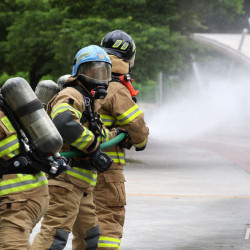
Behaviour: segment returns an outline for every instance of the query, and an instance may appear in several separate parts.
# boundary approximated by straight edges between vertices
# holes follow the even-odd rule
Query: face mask
[[[97,86],[95,89],[91,90],[91,94],[93,95],[94,99],[104,99],[106,97],[107,93],[108,93],[106,88],[105,87],[100,85],[101,86]]]
[[[86,77],[83,75],[79,75],[77,78],[81,83],[90,93],[94,98],[95,99],[104,99],[106,97],[107,93],[108,84],[107,83],[103,83],[97,84],[99,83],[93,83],[92,81],[88,81]]]

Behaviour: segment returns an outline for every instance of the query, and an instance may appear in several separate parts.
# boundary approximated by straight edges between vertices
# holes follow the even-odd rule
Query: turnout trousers
[[[95,206],[93,202],[93,187],[88,187],[86,188],[80,187],[69,182],[53,180],[53,184],[49,183],[49,187],[50,199],[49,208],[42,221],[40,233],[37,234],[31,247],[36,250],[46,250],[44,249],[57,250],[64,249],[67,243],[68,236],[72,229],[77,218],[79,221],[79,227],[75,227],[76,234],[81,240],[80,242],[75,244],[73,248],[74,250],[93,249],[97,249],[97,246],[100,234],[100,230],[97,222],[97,218],[95,212]]]
[[[126,203],[125,184],[124,186],[125,179],[123,173],[122,167],[123,166],[119,165],[119,170],[117,166],[113,166],[106,172],[102,173],[98,173],[98,180],[96,188],[94,190],[94,200],[96,207],[96,213],[98,218],[98,222],[101,230],[101,234],[98,245],[98,249],[103,250],[115,250],[120,249],[120,245],[123,232],[123,228],[125,217],[125,207]],[[73,247],[76,242],[82,241],[77,236],[73,229]],[[79,225],[80,221],[76,221],[75,226]]]
[[[8,250],[12,250],[16,249],[21,250],[32,250],[29,242],[31,233],[36,224],[38,223],[48,208],[49,200],[49,195],[37,195],[36,197],[28,198],[23,197],[18,200],[18,193],[13,200],[8,197],[1,199],[0,204],[0,249]]]

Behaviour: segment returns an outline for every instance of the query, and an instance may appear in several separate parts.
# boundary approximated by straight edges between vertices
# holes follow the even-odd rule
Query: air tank
[[[46,106],[48,103],[60,90],[59,86],[53,81],[51,80],[43,80],[38,83],[35,90],[35,93],[38,99]]]
[[[6,81],[2,87],[2,94],[6,102],[10,107],[14,115],[19,122],[19,123],[26,133],[27,136],[35,148],[40,152],[46,154],[52,154],[54,155],[58,153],[63,144],[62,138],[52,121],[44,109],[42,103],[36,96],[34,92],[27,81],[20,77],[16,77],[10,79]]]
[[[58,78],[58,79],[57,83],[61,91],[64,87],[64,85],[67,81],[70,76],[71,78],[71,75],[69,74],[65,74],[67,75],[64,75]]]

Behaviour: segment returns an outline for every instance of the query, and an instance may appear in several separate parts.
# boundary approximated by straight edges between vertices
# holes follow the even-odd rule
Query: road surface
[[[157,141],[151,137],[146,151],[141,152],[127,151],[126,157],[130,160],[125,169],[127,198],[127,211],[121,250],[173,250],[232,249],[236,250],[250,249],[250,178],[249,174],[250,168],[250,122],[241,122],[224,125],[200,136],[181,142]],[[38,224],[32,234],[31,241],[40,228]],[[72,234],[65,249],[71,249]]]

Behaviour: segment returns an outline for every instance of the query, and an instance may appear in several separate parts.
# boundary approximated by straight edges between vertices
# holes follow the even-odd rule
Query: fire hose
[[[122,141],[125,137],[126,136],[125,133],[122,133],[120,134],[114,138],[108,141],[101,144],[100,145],[100,149],[102,150],[113,146],[117,144]],[[61,152],[60,155],[66,157],[66,158],[70,158],[84,156],[84,153],[82,151],[78,150],[75,150],[71,151]]]

